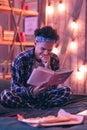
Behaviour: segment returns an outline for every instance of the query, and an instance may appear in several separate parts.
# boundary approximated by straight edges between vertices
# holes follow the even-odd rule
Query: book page
[[[67,80],[70,75],[71,75],[72,71],[66,71],[62,72],[59,72],[58,74],[58,72],[54,74],[54,76],[51,80],[50,82],[53,84],[58,84],[56,85],[62,84]]]
[[[49,80],[53,74],[51,72],[50,74],[45,72],[46,71],[43,71],[39,69],[34,69],[30,77],[27,82],[29,84],[34,85],[32,86],[37,86],[46,81],[50,81]]]
[[[71,75],[72,71],[73,70],[67,70],[63,69],[60,71],[56,71],[56,72],[49,69],[45,69],[44,67],[39,67],[35,69],[34,69],[32,73],[27,82],[29,84],[33,85],[34,86],[38,86],[42,84],[44,82],[50,82],[51,85],[55,85],[58,84],[56,85],[64,83],[67,78]]]
[[[56,72],[52,70],[44,67],[38,67],[37,69],[43,72],[49,73],[50,74],[54,74]]]

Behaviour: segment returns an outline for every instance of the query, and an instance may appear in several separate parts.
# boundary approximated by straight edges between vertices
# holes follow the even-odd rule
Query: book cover
[[[31,85],[36,86],[40,85],[41,83],[47,81],[45,82],[50,82],[51,86],[52,85],[58,84],[56,85],[64,83],[69,76],[70,76],[73,71],[71,70],[64,69],[60,69],[56,71],[51,70],[46,68],[40,67],[36,68],[35,68],[32,73],[27,82],[27,83]]]

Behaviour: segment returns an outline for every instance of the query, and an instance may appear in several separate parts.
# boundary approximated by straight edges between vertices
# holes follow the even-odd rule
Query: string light
[[[78,70],[76,73],[76,75],[77,79],[81,81],[82,80],[83,82],[84,77],[84,73],[82,71]]]
[[[76,21],[72,21],[71,24],[71,28],[75,30],[79,29],[78,28],[78,26],[76,22]]]
[[[52,2],[49,2],[47,8],[46,6],[46,10],[47,14],[52,15],[54,11],[54,9],[51,3]]]
[[[57,48],[55,46],[52,50],[53,53],[57,54]]]
[[[67,51],[70,51],[74,53],[76,53],[77,52],[78,44],[76,40],[76,39],[74,39],[76,35],[78,33],[76,32],[78,29],[79,26],[80,28],[79,23],[80,25],[79,21],[77,24],[77,19],[73,20],[72,21],[72,17],[69,22],[69,25],[71,32],[72,30],[71,34],[72,34],[74,38],[71,38],[75,40],[73,40],[71,41],[68,47],[70,48],[68,48],[69,50]],[[76,76],[76,77],[79,81],[83,82],[85,78],[85,76],[87,69],[85,65],[81,65],[81,67],[79,67],[79,69],[75,72]],[[60,13],[64,13],[65,9],[65,5],[62,0],[59,0],[58,6],[57,6],[59,14]],[[54,11],[54,9],[51,2],[48,2],[48,6],[46,7],[47,13],[47,14],[52,15]],[[52,51],[54,53],[58,55],[59,54],[61,49],[58,47],[54,47]]]
[[[78,80],[83,80],[86,72],[87,70],[86,66],[85,65],[81,65],[79,69],[77,70],[76,75]]]
[[[58,5],[58,11],[60,12],[64,12],[65,10],[65,6],[63,2],[61,1],[63,0],[60,0],[59,4]]]
[[[76,41],[73,40],[70,44],[69,46],[70,50],[70,51],[75,52],[76,51],[78,46]]]
[[[52,54],[53,53],[57,55],[60,55],[61,49],[61,45],[57,44],[55,45],[54,46],[52,50]]]
[[[78,69],[82,72],[86,72],[86,67],[87,66],[83,65]]]

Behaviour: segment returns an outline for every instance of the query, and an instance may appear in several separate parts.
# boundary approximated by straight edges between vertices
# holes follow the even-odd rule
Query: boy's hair
[[[34,33],[35,37],[40,36],[46,38],[48,38],[55,41],[55,43],[58,39],[59,41],[59,34],[58,36],[57,31],[50,26],[44,26],[44,27],[36,29]]]

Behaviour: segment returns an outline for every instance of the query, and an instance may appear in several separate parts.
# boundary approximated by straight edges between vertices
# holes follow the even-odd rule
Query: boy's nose
[[[44,54],[49,54],[49,52],[50,51],[46,50],[45,49]]]

